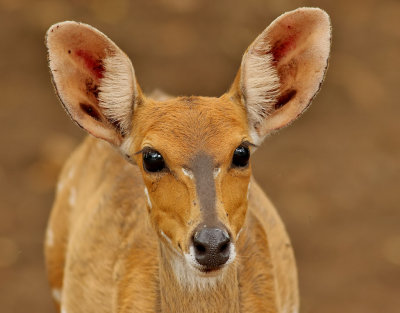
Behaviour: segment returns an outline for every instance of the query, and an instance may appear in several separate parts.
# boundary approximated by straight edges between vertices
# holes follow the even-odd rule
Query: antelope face
[[[147,101],[137,108],[133,121],[133,144],[129,151],[141,169],[148,197],[148,207],[151,220],[163,243],[179,254],[184,255],[189,266],[203,274],[217,271],[235,259],[235,242],[238,234],[243,225],[247,207],[247,194],[251,170],[249,160],[252,143],[248,133],[248,128],[244,107],[237,103],[232,102],[228,96],[219,98],[183,97],[163,102]]]

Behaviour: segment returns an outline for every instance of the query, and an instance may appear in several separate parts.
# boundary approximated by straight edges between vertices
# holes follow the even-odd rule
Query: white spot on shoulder
[[[144,190],[145,196],[146,194],[147,202],[149,207],[152,208],[152,204],[149,196],[148,190],[145,186]]]
[[[61,290],[57,288],[53,288],[55,289],[52,289],[52,295],[55,301],[57,301],[60,305],[61,301]]]
[[[193,174],[190,170],[183,168],[182,169],[183,174],[191,179],[193,179]]]
[[[68,201],[69,201],[70,206],[74,206],[76,203],[76,188],[74,187],[72,187],[70,193]]]
[[[60,180],[57,185],[57,192],[61,192],[64,186],[64,181],[62,180]]]
[[[47,229],[46,238],[46,245],[50,247],[54,245],[54,238],[53,231],[49,228]]]
[[[64,176],[60,179],[57,185],[57,192],[59,192],[63,190],[65,186],[65,183],[67,183],[74,177],[76,168],[73,166],[72,165],[69,169],[65,179]]]
[[[214,179],[217,178],[217,177],[220,173],[221,172],[221,168],[215,168],[213,172]]]
[[[75,171],[75,167],[71,167],[67,175],[68,180],[70,180],[74,177]]]
[[[67,311],[65,307],[62,307],[61,309],[61,313],[67,313]]]

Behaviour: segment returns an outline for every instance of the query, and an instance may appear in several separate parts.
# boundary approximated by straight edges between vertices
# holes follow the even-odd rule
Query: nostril
[[[221,240],[218,245],[217,250],[221,257],[224,258],[229,258],[230,248],[230,238],[226,236],[223,237],[225,238],[221,238]]]
[[[206,253],[206,247],[202,244],[198,242],[194,241],[194,247],[196,254],[197,254],[201,255]]]
[[[219,249],[221,253],[227,252],[225,251],[228,250],[229,244],[229,242],[225,242],[227,243],[221,244],[223,245],[219,247],[221,248]]]

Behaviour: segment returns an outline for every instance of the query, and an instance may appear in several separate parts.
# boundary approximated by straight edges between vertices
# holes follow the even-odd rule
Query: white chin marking
[[[61,290],[56,288],[55,288],[53,289],[52,290],[52,295],[55,301],[57,301],[60,305],[61,301]]]
[[[145,196],[146,194],[147,201],[149,208],[152,208],[152,204],[149,196],[148,190],[145,186],[144,190]]]
[[[225,266],[233,262],[236,256],[235,248],[233,244],[231,244],[230,249],[230,256],[224,267],[214,273],[209,273],[209,274],[201,272],[201,265],[196,261],[193,246],[190,247],[189,252],[184,254],[184,259],[177,257],[172,260],[172,265],[174,273],[182,288],[186,288],[192,290],[197,289],[213,289],[220,280],[222,280],[226,272],[227,267]]]

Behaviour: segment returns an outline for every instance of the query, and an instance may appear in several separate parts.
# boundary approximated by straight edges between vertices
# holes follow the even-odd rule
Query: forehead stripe
[[[200,203],[200,208],[203,215],[203,219],[206,224],[214,224],[217,222],[216,205],[216,193],[214,177],[214,171],[213,160],[211,156],[203,152],[199,152],[201,153],[195,155],[191,162],[190,166],[192,170],[195,181],[197,195]]]

